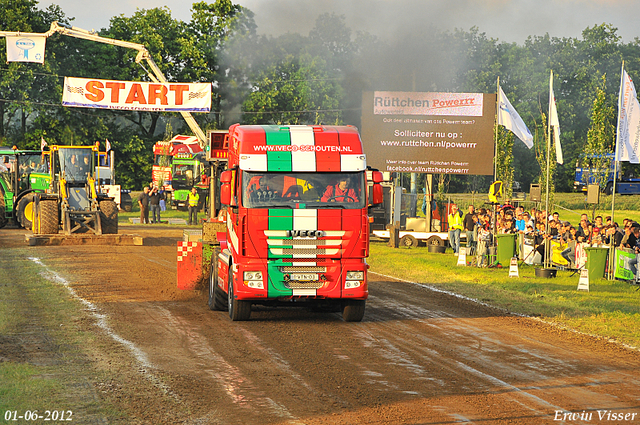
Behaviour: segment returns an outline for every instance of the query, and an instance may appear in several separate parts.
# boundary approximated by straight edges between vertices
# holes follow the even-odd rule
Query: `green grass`
[[[456,266],[457,258],[448,252],[444,254],[429,253],[427,248],[390,248],[385,243],[372,242],[368,262],[371,266],[371,271],[429,285],[470,297],[507,310],[511,312],[538,317],[588,333],[613,339],[640,348],[640,292],[636,292],[635,287],[624,282],[603,279],[591,283],[589,292],[577,291],[579,276],[566,271],[559,271],[556,278],[536,278],[534,267],[524,265],[519,268],[519,278],[509,278],[509,268],[483,268]]]

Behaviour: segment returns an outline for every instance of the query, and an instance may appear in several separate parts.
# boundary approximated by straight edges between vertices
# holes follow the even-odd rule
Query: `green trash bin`
[[[606,263],[609,250],[608,248],[596,247],[586,247],[585,250],[587,254],[587,259],[585,267],[588,270],[589,282],[593,282],[597,279],[603,278],[605,273]]]
[[[499,234],[495,236],[497,242],[497,246],[496,261],[502,265],[505,266],[510,264],[510,260],[515,256],[515,243],[517,234]]]

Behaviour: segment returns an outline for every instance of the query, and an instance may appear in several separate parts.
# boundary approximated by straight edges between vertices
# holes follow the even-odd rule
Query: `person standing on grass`
[[[163,186],[159,191],[158,193],[160,198],[159,203],[161,213],[162,212],[166,211],[166,191]]]
[[[194,186],[188,196],[188,204],[189,216],[188,225],[195,225],[198,223],[197,218],[197,212],[199,201],[199,195],[197,192],[197,188]]]
[[[475,232],[477,217],[475,213],[474,205],[469,205],[468,212],[464,217],[463,221],[464,225],[464,229],[466,236],[467,255],[472,255],[475,251],[476,241]]]
[[[449,242],[453,249],[456,256],[459,252],[460,244],[460,235],[463,228],[463,220],[462,213],[458,210],[458,206],[455,204],[451,204],[451,212],[448,216]]]
[[[160,223],[160,196],[158,192],[158,188],[154,187],[151,191],[149,195],[149,202],[151,214],[151,220],[153,224]]]
[[[138,196],[138,202],[140,209],[140,224],[149,224],[149,187],[145,186],[142,193]]]

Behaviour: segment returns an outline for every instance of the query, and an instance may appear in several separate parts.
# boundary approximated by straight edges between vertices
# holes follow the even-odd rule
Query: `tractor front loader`
[[[55,145],[50,147],[49,151],[43,153],[50,155],[50,163],[51,185],[44,193],[36,193],[34,201],[34,211],[33,234],[58,234],[61,226],[66,235],[77,233],[91,233],[97,235],[118,233],[118,207],[112,198],[98,192],[96,188],[95,163],[98,151],[98,146],[81,147],[77,146],[59,146]]]

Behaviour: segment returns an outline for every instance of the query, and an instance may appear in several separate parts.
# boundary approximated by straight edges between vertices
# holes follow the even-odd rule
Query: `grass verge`
[[[108,404],[98,399],[94,386],[102,372],[89,367],[91,354],[86,349],[95,344],[95,336],[86,329],[86,313],[78,302],[74,301],[67,290],[40,275],[41,267],[25,257],[29,254],[25,249],[0,249],[0,291],[3,295],[0,301],[0,415],[0,423],[8,412],[15,412],[11,418],[35,411],[46,418],[46,412],[64,412],[65,417],[77,421],[99,421],[106,417],[113,418],[119,417]]]
[[[590,292],[577,291],[579,274],[573,276],[567,271],[559,271],[556,278],[536,278],[533,266],[522,265],[519,269],[519,278],[509,277],[509,268],[483,268],[456,266],[457,258],[448,251],[444,254],[429,253],[426,247],[393,249],[382,242],[371,242],[369,262],[371,271],[419,283],[427,284],[503,308],[511,312],[537,317],[587,333],[613,339],[635,347],[640,347],[640,291],[636,291],[636,287],[624,282],[603,279],[590,284]]]

